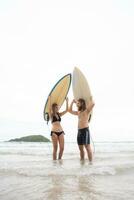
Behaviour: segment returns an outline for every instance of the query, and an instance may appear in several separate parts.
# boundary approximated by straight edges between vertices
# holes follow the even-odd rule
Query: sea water
[[[0,142],[0,200],[72,200],[127,200],[134,200],[134,142],[95,142],[95,150],[93,147],[94,155],[93,164],[90,163],[86,157],[85,162],[81,162],[79,158],[79,151],[76,143],[66,143],[64,151],[63,159],[54,161],[52,159],[52,144],[48,143],[4,142]]]

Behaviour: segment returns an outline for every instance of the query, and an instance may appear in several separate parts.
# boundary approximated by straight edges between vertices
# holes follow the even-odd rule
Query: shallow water
[[[66,199],[103,200],[120,200],[133,199],[134,193],[134,178],[133,180],[134,172],[134,143],[111,143],[105,142],[95,143],[95,151],[93,165],[90,164],[87,159],[83,163],[79,159],[79,153],[77,144],[73,143],[66,143],[63,160],[59,161],[52,161],[52,148],[51,144],[45,143],[20,143],[0,142],[0,200],[22,200],[26,199],[31,200],[41,200],[48,199],[52,200],[54,199],[59,200]]]

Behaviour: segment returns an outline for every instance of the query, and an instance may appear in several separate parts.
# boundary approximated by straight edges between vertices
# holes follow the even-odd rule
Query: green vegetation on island
[[[9,142],[49,142],[51,141],[47,138],[41,135],[28,135],[30,136],[20,137],[22,138],[17,138],[9,140]]]

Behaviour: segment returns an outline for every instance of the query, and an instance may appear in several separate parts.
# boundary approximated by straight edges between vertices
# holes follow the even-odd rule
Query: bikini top
[[[52,115],[52,121],[51,122],[53,123],[59,121],[60,123],[61,119],[61,118],[59,114],[57,112],[58,118],[54,115],[53,117]]]

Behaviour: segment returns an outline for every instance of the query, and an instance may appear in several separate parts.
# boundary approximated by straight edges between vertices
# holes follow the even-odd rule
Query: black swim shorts
[[[88,126],[87,128],[79,129],[78,130],[77,141],[78,145],[85,145],[90,144],[90,134]]]

